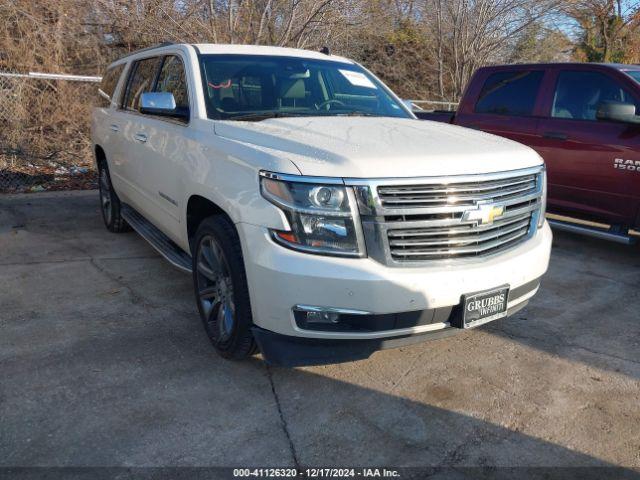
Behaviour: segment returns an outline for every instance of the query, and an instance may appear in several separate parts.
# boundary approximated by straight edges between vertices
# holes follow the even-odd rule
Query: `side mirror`
[[[145,92],[141,94],[140,103],[140,112],[145,114],[187,119],[189,118],[189,114],[188,110],[177,108],[174,96],[169,92]]]
[[[636,107],[632,104],[617,102],[607,102],[599,105],[597,110],[596,117],[599,120],[605,120],[626,123],[640,124],[640,116],[636,116]]]

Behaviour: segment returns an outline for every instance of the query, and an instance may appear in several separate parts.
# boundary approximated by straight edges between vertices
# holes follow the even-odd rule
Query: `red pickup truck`
[[[549,222],[558,227],[628,243],[633,242],[628,233],[630,229],[640,230],[640,65],[592,64],[572,64],[566,63],[499,66],[481,68],[475,73],[464,94],[457,112],[433,111],[413,111],[418,118],[451,123],[484,131],[509,138],[534,148],[546,161],[548,180],[548,212],[574,218],[579,222]],[[585,225],[580,220],[608,224],[610,228],[600,229]]]

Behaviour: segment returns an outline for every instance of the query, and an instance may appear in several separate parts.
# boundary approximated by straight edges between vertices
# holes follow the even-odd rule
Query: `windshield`
[[[640,83],[640,70],[626,70],[625,73],[626,73],[639,83]]]
[[[260,120],[267,118],[286,116],[328,116],[351,115],[399,117],[411,118],[404,108],[392,97],[388,89],[367,71],[356,65],[331,61],[304,59],[292,57],[253,55],[201,55],[201,66],[208,116],[213,119]]]

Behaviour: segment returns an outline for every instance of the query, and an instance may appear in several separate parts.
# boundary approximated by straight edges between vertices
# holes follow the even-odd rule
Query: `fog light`
[[[334,312],[320,311],[310,311],[306,313],[306,323],[338,323],[340,315]]]
[[[346,322],[345,328],[349,329],[349,322],[353,322],[353,318],[366,318],[372,313],[364,311],[331,307],[326,307],[303,305],[297,305],[292,308],[297,326],[302,329],[321,330],[333,331],[337,328],[341,328],[342,324]]]

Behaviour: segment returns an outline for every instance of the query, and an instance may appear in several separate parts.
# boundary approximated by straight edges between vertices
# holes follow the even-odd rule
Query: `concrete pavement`
[[[226,362],[214,354],[202,329],[195,307],[190,277],[172,268],[135,233],[115,235],[103,228],[96,191],[0,196],[0,466],[229,466],[342,465],[449,466],[575,466],[612,465],[640,468],[640,249],[556,232],[551,268],[533,302],[515,316],[445,339],[374,354],[370,359],[348,364],[292,369],[267,368],[258,357],[243,363]]]

